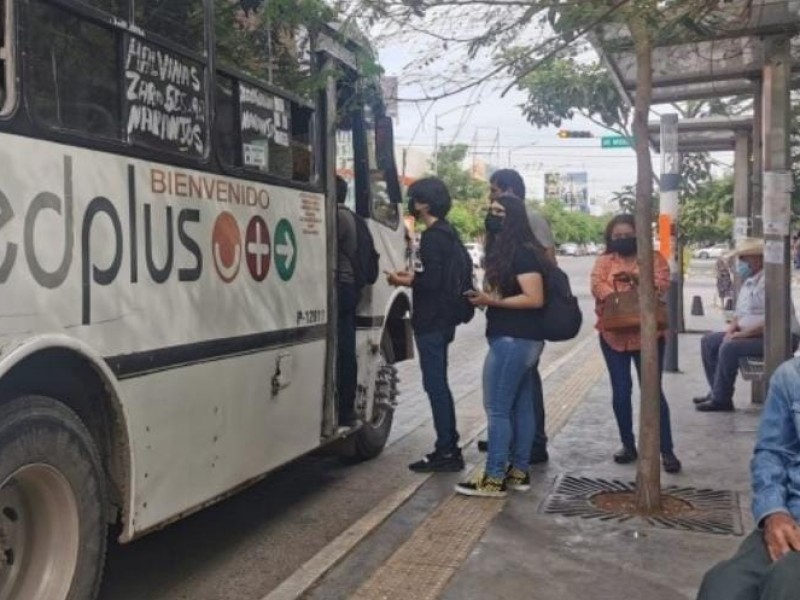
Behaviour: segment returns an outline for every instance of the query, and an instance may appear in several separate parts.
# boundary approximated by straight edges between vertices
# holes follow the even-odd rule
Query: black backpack
[[[563,341],[575,338],[581,329],[583,319],[577,298],[572,293],[569,279],[566,273],[557,266],[553,265],[548,267],[544,278],[545,296],[545,304],[541,311],[541,328],[544,339],[550,341]]]
[[[380,255],[375,249],[374,241],[365,219],[352,211],[348,210],[354,219],[356,231],[356,251],[354,256],[349,256],[353,267],[356,288],[360,290],[366,285],[372,285],[377,281],[379,273],[379,261]]]
[[[455,325],[464,324],[471,321],[475,312],[475,308],[464,294],[469,291],[474,289],[472,259],[461,241],[457,231],[450,225],[449,230],[452,241],[452,250],[445,268],[444,276],[445,290],[445,300],[448,307],[451,322]]]

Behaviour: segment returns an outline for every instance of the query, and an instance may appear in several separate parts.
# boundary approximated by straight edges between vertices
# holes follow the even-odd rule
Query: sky
[[[544,189],[544,172],[588,172],[589,197],[603,207],[614,192],[635,183],[636,169],[634,151],[629,148],[601,149],[600,137],[613,134],[580,117],[562,125],[563,129],[592,131],[595,137],[590,139],[561,139],[557,137],[558,128],[539,129],[526,121],[519,106],[525,99],[525,95],[514,89],[501,98],[501,92],[508,82],[502,81],[430,103],[399,102],[399,118],[395,124],[395,137],[398,145],[433,153],[434,144],[464,143],[470,146],[471,154],[496,167],[510,167],[519,170],[525,179],[530,197],[542,199]],[[419,98],[423,90],[417,86],[408,84],[403,68],[420,52],[421,41],[418,37],[380,48],[380,61],[387,75],[400,77],[399,98]],[[714,158],[730,163],[732,156],[722,154]],[[654,154],[654,168],[658,170],[661,158]],[[438,124],[438,141],[434,133],[434,123]],[[651,120],[658,120],[655,112]]]

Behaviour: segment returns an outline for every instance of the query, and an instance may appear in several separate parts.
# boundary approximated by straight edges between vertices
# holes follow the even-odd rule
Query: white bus
[[[356,210],[368,220],[384,270],[405,267],[406,247],[391,128],[374,81],[358,73],[369,51],[331,28],[319,28],[312,35],[266,18],[259,0],[0,0],[0,487],[0,600],[86,600],[97,596],[109,525],[124,543],[210,504],[295,458],[334,441],[358,459],[379,454],[389,434],[397,394],[394,364],[412,355],[407,293],[379,283],[364,290],[358,312],[359,381],[356,408],[363,425],[346,431],[336,426],[336,141],[351,143]]]

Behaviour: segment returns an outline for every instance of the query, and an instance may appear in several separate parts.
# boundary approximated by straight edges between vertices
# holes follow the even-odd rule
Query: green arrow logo
[[[281,219],[278,223],[275,232],[275,264],[280,278],[284,281],[289,281],[292,277],[294,273],[297,261],[297,249],[296,238],[291,223],[285,219]]]

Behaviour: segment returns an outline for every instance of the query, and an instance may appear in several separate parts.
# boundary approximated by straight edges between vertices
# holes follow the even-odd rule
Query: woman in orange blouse
[[[612,387],[613,407],[623,447],[613,456],[616,463],[624,464],[634,462],[638,457],[633,431],[631,362],[634,363],[641,383],[640,334],[639,329],[628,331],[604,331],[600,319],[596,327],[600,333],[600,344],[608,369]],[[627,291],[638,281],[638,267],[634,217],[630,215],[618,215],[609,222],[605,232],[606,252],[596,260],[591,276],[591,291],[596,300],[596,314],[600,317],[605,299],[615,291]],[[661,451],[663,468],[670,473],[677,473],[682,467],[673,450],[669,408],[662,389],[661,394]],[[665,294],[669,286],[669,266],[659,253],[655,253],[655,283],[658,293]],[[660,332],[658,343],[661,370],[665,345],[664,332]]]

